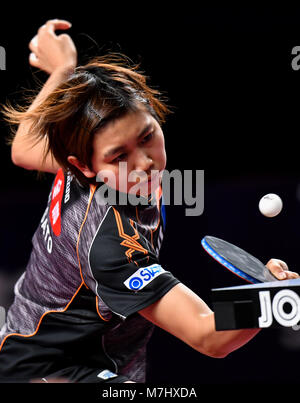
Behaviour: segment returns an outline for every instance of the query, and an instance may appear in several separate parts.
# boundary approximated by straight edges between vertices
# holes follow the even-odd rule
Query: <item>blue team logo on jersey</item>
[[[153,265],[139,269],[124,282],[124,285],[131,290],[137,291],[142,289],[143,288],[161,274],[165,272],[165,270],[158,264],[153,264]]]
[[[133,290],[137,290],[141,288],[143,284],[143,280],[141,278],[137,277],[133,277],[129,282],[129,288]]]

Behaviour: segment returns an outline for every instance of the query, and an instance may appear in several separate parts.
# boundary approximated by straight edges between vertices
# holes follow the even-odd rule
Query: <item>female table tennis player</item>
[[[224,357],[246,343],[258,333],[259,329],[219,332],[215,331],[214,314],[202,299],[159,265],[159,253],[163,232],[159,180],[155,187],[149,178],[152,171],[164,171],[166,160],[162,124],[168,111],[158,92],[148,88],[144,76],[129,66],[103,57],[82,66],[77,66],[77,51],[72,39],[66,33],[58,35],[54,31],[70,29],[71,23],[61,20],[50,20],[38,30],[37,35],[31,40],[29,64],[50,74],[49,78],[29,108],[21,110],[6,105],[4,115],[9,122],[18,126],[12,140],[12,159],[15,164],[26,169],[55,173],[45,212],[32,240],[33,249],[25,272],[16,283],[14,301],[8,312],[6,322],[0,333],[0,377],[2,382],[28,382],[33,379],[49,382],[54,379],[65,379],[69,382],[105,382],[110,383],[145,382],[145,356],[146,346],[155,325],[169,332],[199,352],[212,357]],[[139,197],[146,202],[135,206],[101,202],[103,198],[100,188],[103,183],[96,180],[97,173],[104,170],[118,178],[125,175],[128,195],[136,183],[128,178],[131,171],[146,173],[146,189]],[[295,278],[296,274],[288,271],[286,263],[272,258],[266,266],[277,277]],[[118,196],[122,191],[117,184],[113,190]],[[120,168],[120,162],[127,162],[126,168]]]

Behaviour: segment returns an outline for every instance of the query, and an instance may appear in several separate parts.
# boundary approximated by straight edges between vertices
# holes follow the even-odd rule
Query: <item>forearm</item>
[[[172,334],[199,352],[203,354],[217,358],[222,358],[245,344],[255,336],[259,331],[259,329],[228,331],[217,332],[215,328],[215,317],[213,312],[205,302],[196,294],[182,283],[179,283],[160,299],[156,302],[140,311],[139,312],[142,316],[156,325]]]
[[[26,169],[34,169],[37,167],[42,167],[42,158],[46,146],[47,138],[45,135],[38,143],[35,142],[35,138],[30,132],[31,123],[30,119],[25,119],[19,124],[18,129],[12,143],[11,153],[12,161],[17,165],[21,166]],[[72,67],[63,67],[57,69],[51,74],[41,90],[29,108],[29,111],[35,108],[60,84],[65,80],[72,71]],[[46,171],[52,172],[56,172],[58,167],[55,161],[54,162],[49,154],[46,161],[45,160]]]
[[[216,358],[222,358],[241,347],[251,340],[262,329],[252,329],[220,331],[216,331],[215,327],[215,323],[214,312],[206,315],[202,315],[201,320],[201,326],[202,328],[199,343],[195,348],[199,351]]]

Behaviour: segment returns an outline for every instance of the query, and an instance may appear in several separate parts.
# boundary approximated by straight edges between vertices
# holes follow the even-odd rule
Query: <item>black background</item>
[[[46,77],[28,65],[28,43],[42,24],[50,18],[68,19],[73,25],[69,32],[78,48],[80,63],[95,55],[111,50],[123,52],[138,63],[150,78],[149,83],[166,92],[174,112],[164,127],[168,157],[167,169],[205,169],[205,211],[200,217],[185,217],[185,207],[167,206],[167,232],[161,255],[163,265],[209,304],[211,288],[242,284],[242,280],[236,278],[205,255],[200,244],[202,237],[208,234],[220,237],[245,249],[266,263],[272,257],[284,259],[293,271],[300,271],[299,263],[300,211],[299,125],[300,72],[291,68],[293,46],[300,46],[300,8],[201,6],[191,3],[172,5],[163,9],[160,3],[140,2],[138,6],[132,3],[126,5],[91,3],[55,7],[53,3],[42,9],[28,4],[22,9],[8,8],[1,14],[0,45],[5,47],[7,60],[6,71],[0,71],[0,103],[21,101],[24,88],[34,88],[33,73],[41,79]],[[300,353],[300,333],[291,329],[265,330],[247,345],[221,361],[203,356],[162,330],[157,328],[149,346],[149,381],[173,384],[188,382],[206,384],[252,382],[276,382],[280,372],[280,382],[298,382],[298,361]],[[43,213],[53,177],[47,174],[44,180],[37,180],[35,172],[26,171],[13,165],[10,158],[10,151],[4,142],[9,130],[1,119],[0,154],[1,165],[0,194],[1,228],[0,237],[0,274],[4,281],[0,287],[2,305],[9,304],[14,278],[25,268],[31,249],[31,238]],[[279,194],[284,201],[284,209],[278,217],[269,220],[259,213],[258,202],[263,195],[270,192]]]

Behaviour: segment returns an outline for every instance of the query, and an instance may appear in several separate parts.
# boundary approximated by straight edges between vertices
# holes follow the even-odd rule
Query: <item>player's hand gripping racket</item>
[[[260,261],[245,251],[236,246],[225,241],[212,236],[206,236],[202,239],[201,243],[206,252],[213,257],[216,261],[235,274],[240,277],[251,283],[261,283],[265,282],[280,281],[274,276],[273,276],[266,266]]]

